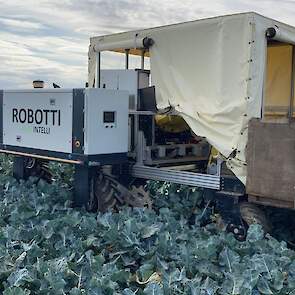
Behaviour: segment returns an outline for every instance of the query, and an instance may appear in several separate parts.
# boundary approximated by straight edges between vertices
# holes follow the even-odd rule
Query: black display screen
[[[103,122],[106,123],[115,123],[115,112],[109,111],[105,111],[103,114]]]

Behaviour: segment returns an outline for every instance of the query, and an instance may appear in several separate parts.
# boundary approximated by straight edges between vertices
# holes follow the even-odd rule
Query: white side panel
[[[139,72],[138,81],[138,88],[140,89],[144,88],[149,87],[149,77],[150,77],[149,73],[145,72]]]
[[[3,104],[3,144],[8,145],[68,153],[72,153],[72,106],[73,100],[72,89],[67,92],[63,91],[26,90],[24,91],[4,91]]]
[[[101,70],[101,88],[117,90],[125,90],[129,92],[130,99],[129,105],[130,109],[134,109],[137,102],[138,94],[138,89],[150,86],[149,85],[149,76],[147,73],[134,70]]]
[[[128,90],[131,96],[132,95],[136,95],[137,97],[137,88],[138,90],[137,83],[137,72],[133,70],[101,70],[101,88],[111,89],[116,90]]]
[[[101,70],[101,88],[116,90],[118,89],[119,85],[119,71],[115,70]]]
[[[84,135],[85,149],[84,153],[89,155],[102,154],[123,153],[127,153],[128,149],[128,91],[122,91],[95,88],[89,88],[85,90],[85,131]],[[104,121],[104,112],[115,112],[114,121],[108,123]]]

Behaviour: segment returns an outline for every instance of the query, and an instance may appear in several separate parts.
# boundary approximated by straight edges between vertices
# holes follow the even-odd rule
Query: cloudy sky
[[[237,12],[254,11],[295,26],[295,0],[145,0],[52,0],[0,0],[0,88],[26,88],[31,87],[31,81],[35,79],[42,79],[49,84],[55,82],[65,87],[82,87],[87,79],[87,53],[90,36],[102,35],[140,28],[144,28]],[[116,61],[109,57],[107,66],[116,66]]]

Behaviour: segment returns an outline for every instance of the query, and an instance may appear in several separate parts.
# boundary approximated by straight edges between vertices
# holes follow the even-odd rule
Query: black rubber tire
[[[118,210],[120,206],[124,205],[128,205],[132,207],[151,207],[151,203],[150,199],[148,195],[143,188],[136,188],[134,187],[130,190],[124,186],[119,182],[111,176],[105,175],[102,173],[98,173],[92,177],[90,187],[90,199],[87,206],[88,210],[93,212],[97,211],[101,212],[105,212],[109,210]]]
[[[260,224],[264,230],[264,231],[268,233],[270,232],[272,227],[270,222],[265,213],[258,205],[251,203],[247,202],[244,202],[240,203],[240,213],[242,218],[245,223],[249,226],[252,224]]]
[[[93,193],[96,200],[96,209],[100,212],[105,212],[116,207],[118,200],[116,197],[118,196],[118,192],[116,191],[115,190],[111,183],[111,182],[112,181],[102,174],[99,174],[94,183],[94,188],[93,186],[94,191]]]
[[[239,224],[229,223],[226,228],[226,231],[231,233],[234,234],[235,238],[239,241],[245,241],[247,232],[247,227],[242,223]]]
[[[48,164],[47,161],[43,161],[38,159],[28,158],[26,158],[25,177],[26,179],[30,177],[37,177],[38,179],[42,179],[49,183],[52,183],[52,175],[47,165]]]

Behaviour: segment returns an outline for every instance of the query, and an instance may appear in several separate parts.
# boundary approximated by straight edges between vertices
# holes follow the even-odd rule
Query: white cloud
[[[44,26],[42,24],[25,20],[21,20],[17,19],[0,17],[0,26],[4,26],[8,28],[13,30],[32,31],[42,29]]]
[[[150,27],[225,14],[248,11],[254,11],[295,26],[295,0],[216,0],[212,1],[204,0],[151,0],[147,1],[141,0],[85,0],[81,1],[75,0],[0,0],[0,88],[30,87],[32,80],[37,78],[56,82],[68,87],[81,87],[87,79],[87,55],[89,40],[91,36],[107,34],[139,28]],[[105,65],[110,66],[119,63],[119,59],[109,56],[105,61]]]

